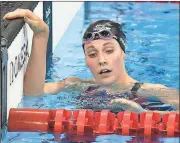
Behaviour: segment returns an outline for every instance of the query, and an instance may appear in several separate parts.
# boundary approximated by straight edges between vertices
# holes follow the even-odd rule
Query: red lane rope
[[[81,135],[90,134],[112,134],[131,135],[141,135],[149,137],[155,135],[159,134],[161,135],[170,137],[175,136],[180,136],[179,121],[180,114],[173,112],[168,113],[161,116],[159,113],[152,112],[150,111],[139,114],[135,112],[128,111],[120,112],[116,115],[108,110],[103,110],[100,112],[94,112],[91,110],[87,110],[85,109],[72,111],[63,109],[48,110],[42,109],[28,109],[12,108],[9,113],[8,126],[8,131],[11,132],[17,131],[19,132],[23,131],[34,132],[43,132],[60,133],[58,134],[64,133],[68,133]]]

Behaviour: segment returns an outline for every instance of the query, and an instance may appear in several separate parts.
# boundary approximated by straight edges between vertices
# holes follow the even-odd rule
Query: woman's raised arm
[[[24,78],[24,94],[27,95],[41,95],[44,91],[46,69],[46,53],[47,45],[49,34],[49,29],[46,23],[40,18],[31,11],[27,9],[18,9],[14,11],[8,13],[4,16],[4,20],[5,19],[11,20],[17,18],[23,18],[24,20],[30,27],[34,33],[33,36],[32,45],[32,49],[28,64]]]

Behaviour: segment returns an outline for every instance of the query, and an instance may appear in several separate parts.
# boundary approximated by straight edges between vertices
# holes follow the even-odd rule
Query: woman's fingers
[[[24,20],[30,27],[33,31],[33,32],[37,34],[37,33],[41,33],[42,35],[42,33],[48,35],[49,33],[49,28],[47,24],[41,19],[31,11],[27,9],[16,9],[15,11],[7,13],[3,18],[4,19],[11,19],[20,18],[24,18]]]
[[[111,103],[113,107],[113,104],[118,107],[122,108],[124,110],[129,110],[135,112],[143,112],[144,110],[139,104],[131,100],[126,99],[122,98],[117,98],[119,99],[115,99],[111,100],[110,105]]]
[[[15,9],[17,10],[8,13],[2,18],[5,19],[9,19],[20,18],[27,17],[33,20],[37,20],[40,18],[38,17],[31,11],[27,9]]]
[[[122,98],[117,98],[119,99],[114,99],[110,101],[110,104],[117,102],[123,104],[129,104],[129,100]]]

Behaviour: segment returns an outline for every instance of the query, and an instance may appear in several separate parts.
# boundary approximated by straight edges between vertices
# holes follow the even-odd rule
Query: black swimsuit
[[[108,93],[105,89],[100,89],[101,86],[99,85],[95,86],[91,86],[81,94],[77,97],[77,108],[84,109],[91,109],[95,111],[99,111],[103,109],[110,109],[111,111],[111,105],[108,103],[113,99],[124,98],[130,100],[132,100],[142,106],[142,108],[146,109],[147,110],[152,110],[167,111],[175,110],[174,109],[171,105],[163,103],[158,98],[154,99],[151,97],[145,97],[147,98],[142,97],[138,97],[137,94],[138,89],[140,88],[143,83],[135,83],[130,92],[125,92],[118,94],[112,94]],[[119,109],[119,111],[124,111],[121,109]]]

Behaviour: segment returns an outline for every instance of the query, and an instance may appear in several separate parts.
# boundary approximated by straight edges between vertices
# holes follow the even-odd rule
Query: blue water
[[[123,28],[127,35],[126,61],[126,67],[129,74],[134,78],[142,82],[146,82],[163,84],[170,88],[179,89],[179,8],[177,4],[167,3],[154,3],[146,2],[142,3],[124,2],[86,2],[71,23],[68,29],[54,51],[53,61],[47,73],[47,81],[58,81],[69,76],[75,76],[83,78],[91,78],[92,75],[85,64],[83,50],[81,46],[81,39],[84,31],[91,22],[102,19],[108,19],[122,23]],[[79,93],[71,90],[51,95],[45,95],[38,97],[24,97],[19,105],[19,108],[25,107],[45,109],[46,108],[50,109],[59,108],[71,109],[72,110],[76,109],[74,99]],[[36,133],[22,132],[8,132],[4,129],[5,136],[4,143],[45,143],[68,142],[67,135],[63,135],[59,138],[64,141],[57,141],[52,134],[42,133],[34,132]],[[99,136],[81,137],[81,139],[87,139],[92,141],[90,142],[111,143],[115,143],[119,142],[123,143],[138,142],[146,142],[144,137],[136,137],[116,135],[101,135]],[[179,138],[168,138],[162,137],[160,138],[149,139],[149,142],[164,143],[179,143]]]

